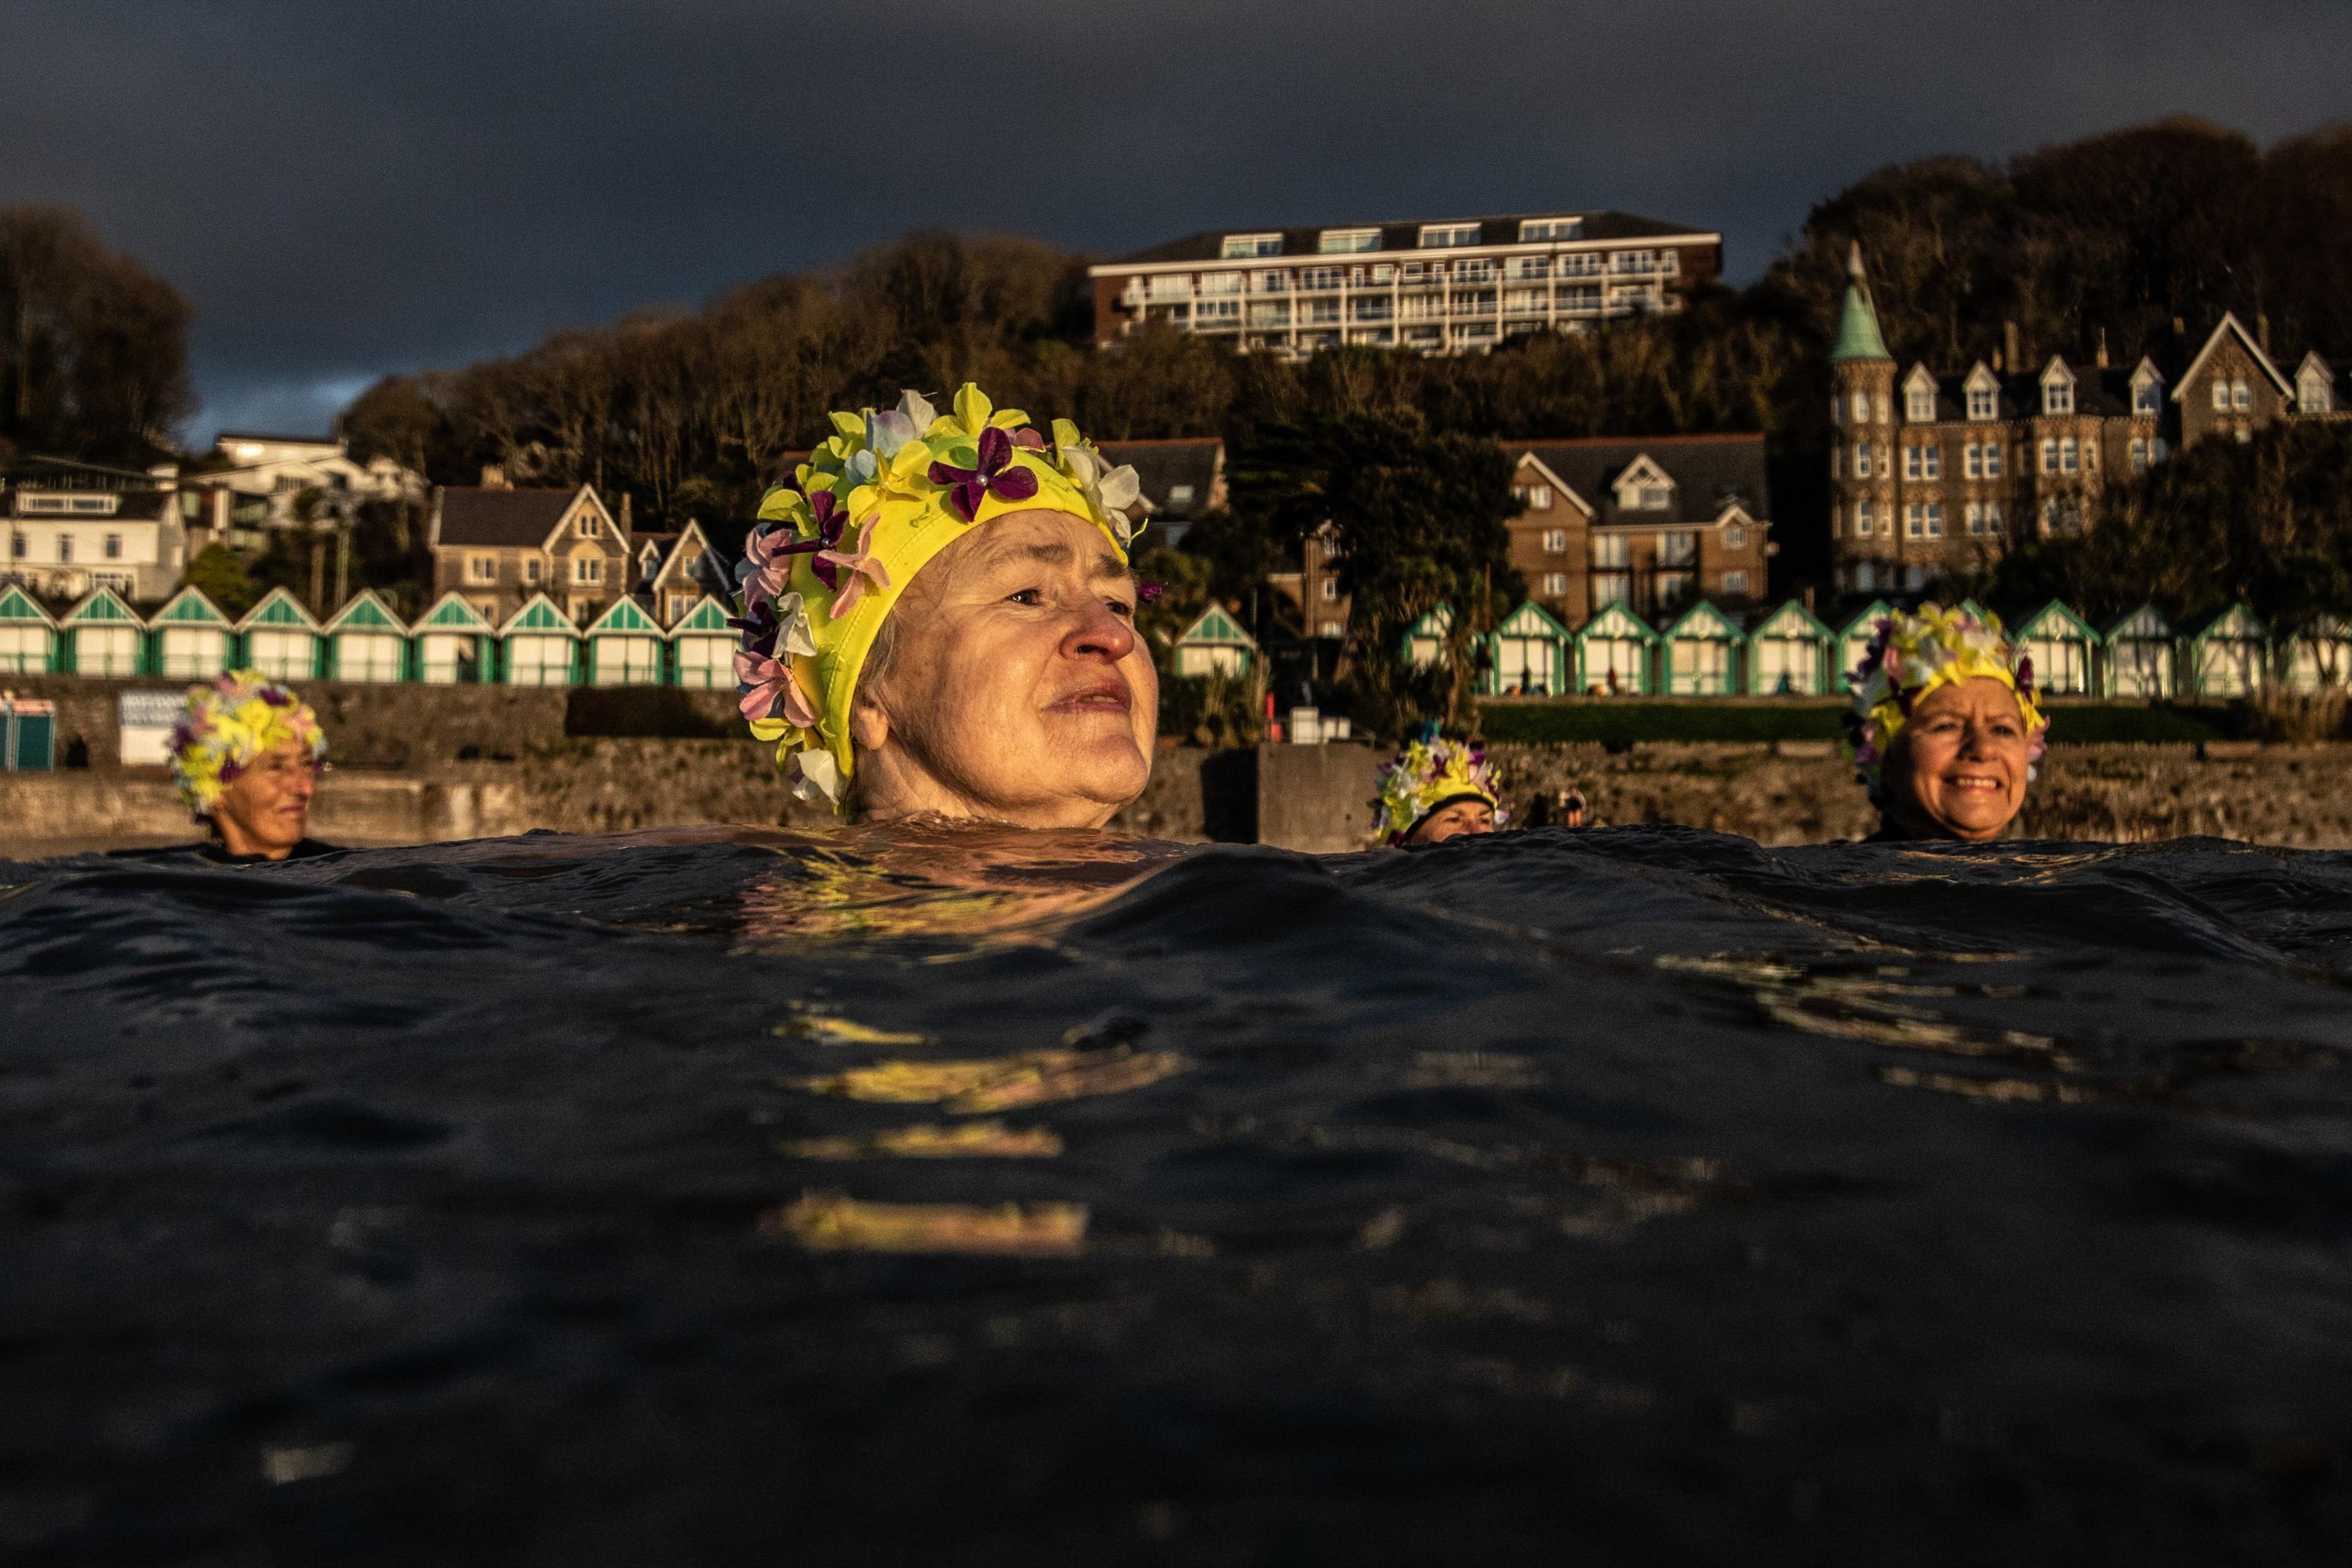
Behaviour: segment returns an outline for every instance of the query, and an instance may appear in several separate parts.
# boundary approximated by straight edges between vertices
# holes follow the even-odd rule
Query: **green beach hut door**
[[[64,626],[72,671],[86,677],[127,677],[141,674],[144,627],[136,614],[110,589],[99,589],[67,616]]]
[[[730,689],[736,685],[731,658],[740,639],[727,626],[727,611],[715,599],[706,596],[674,624],[671,633],[677,685],[698,689]]]
[[[152,623],[158,634],[161,673],[167,678],[201,681],[217,677],[227,668],[231,626],[226,617],[199,590],[185,587],[159,611]]]
[[[47,612],[21,588],[12,584],[0,587],[0,673],[22,675],[48,673],[53,667],[56,629]]]
[[[1649,694],[1650,647],[1654,635],[1621,604],[1608,606],[1585,626],[1579,638],[1585,693],[1608,696],[1641,696]]]
[[[1561,692],[1562,647],[1568,634],[1532,603],[1524,605],[1506,619],[1494,637],[1495,666],[1492,677],[1496,695],[1551,696]]]

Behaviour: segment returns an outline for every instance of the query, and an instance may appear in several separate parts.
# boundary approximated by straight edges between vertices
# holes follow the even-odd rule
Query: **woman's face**
[[[220,791],[210,815],[225,847],[233,854],[282,858],[306,836],[308,816],[316,789],[317,766],[308,747],[300,741],[288,740],[258,756]]]
[[[1424,819],[1407,836],[1406,844],[1437,843],[1457,837],[1492,834],[1496,829],[1493,806],[1480,800],[1458,800],[1448,804]]]
[[[1888,812],[1904,829],[1919,837],[1980,842],[1998,838],[2021,808],[2027,784],[2030,738],[2015,695],[2005,683],[1987,676],[1940,686],[1918,702],[1895,741],[1886,763]]]
[[[1098,529],[1069,514],[1040,510],[1008,514],[968,533],[922,568],[892,613],[894,647],[880,676],[862,680],[851,720],[863,816],[874,820],[933,812],[1037,827],[1098,826],[1142,792],[1150,777],[1157,719],[1157,670],[1134,627],[1135,582]]]

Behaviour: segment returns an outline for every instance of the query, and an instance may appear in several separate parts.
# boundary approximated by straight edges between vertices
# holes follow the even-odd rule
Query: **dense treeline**
[[[110,250],[79,215],[56,205],[0,206],[0,465],[17,456],[40,455],[142,468],[173,454],[179,426],[197,406],[187,366],[188,304],[173,289],[131,258]]]

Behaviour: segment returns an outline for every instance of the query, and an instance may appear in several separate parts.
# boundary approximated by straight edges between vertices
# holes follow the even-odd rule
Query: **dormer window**
[[[1221,249],[1221,259],[1236,259],[1279,256],[1282,252],[1282,236],[1277,232],[1224,236]]]
[[[1974,366],[1965,386],[1967,417],[1973,422],[1990,421],[1998,417],[1999,381],[1980,361]]]
[[[1419,243],[1422,248],[1445,248],[1475,246],[1480,242],[1480,225],[1474,223],[1423,225],[1419,233]]]
[[[1318,248],[1320,255],[1370,253],[1380,248],[1380,231],[1376,228],[1330,229],[1322,231],[1318,237]]]
[[[2328,382],[2315,368],[2305,371],[2298,381],[2298,411],[2306,416],[2325,415],[2332,412],[2332,394]]]
[[[2163,379],[2151,363],[2143,361],[2132,381],[2132,413],[2137,417],[2157,418],[2162,411]]]
[[[1912,389],[1906,395],[1907,407],[1906,417],[1911,423],[1933,423],[1936,414],[1936,396],[1932,390]]]
[[[1581,237],[1581,218],[1562,218],[1522,220],[1519,237],[1522,242],[1543,242],[1573,241]]]
[[[2045,384],[2043,390],[2043,411],[2046,416],[2065,416],[2074,413],[2074,386],[2070,381],[2053,381]]]

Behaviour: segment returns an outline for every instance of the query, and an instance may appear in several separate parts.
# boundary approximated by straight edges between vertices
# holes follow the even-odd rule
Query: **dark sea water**
[[[0,1554],[10,1564],[1454,1563],[2270,1563],[2352,1557],[2352,859],[2220,844],[1770,850],[1699,831],[1539,832],[1351,858],[1025,837],[677,833],[383,849],[248,872],[92,858],[0,868]]]

